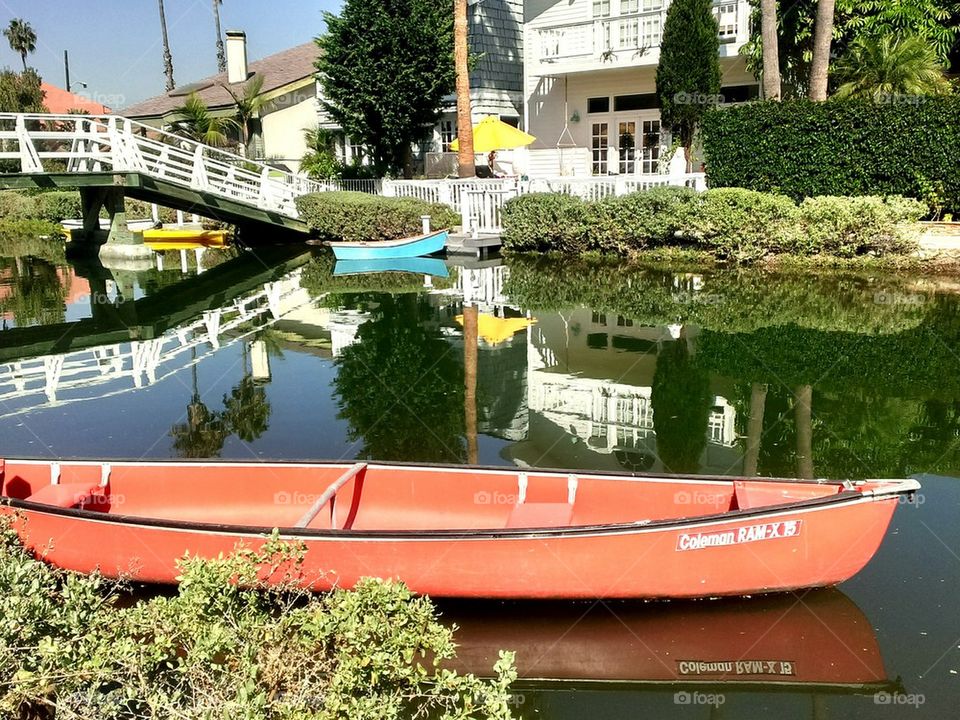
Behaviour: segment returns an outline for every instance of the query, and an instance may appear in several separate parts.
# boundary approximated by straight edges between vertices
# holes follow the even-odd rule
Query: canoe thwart
[[[296,524],[295,528],[306,528],[315,518],[323,507],[333,499],[339,489],[361,472],[366,469],[368,463],[357,463],[352,466],[332,483],[327,488],[304,514]]]

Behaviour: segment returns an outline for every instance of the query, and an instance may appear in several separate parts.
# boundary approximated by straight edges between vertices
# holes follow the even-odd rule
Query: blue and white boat
[[[427,234],[390,241],[332,242],[328,242],[338,260],[364,260],[410,258],[427,256],[441,251],[445,248],[449,230],[439,230]]]
[[[389,272],[398,272],[443,278],[449,277],[449,271],[444,261],[440,258],[428,257],[417,257],[413,258],[395,258],[368,260],[337,260],[333,272],[334,276],[356,275]]]

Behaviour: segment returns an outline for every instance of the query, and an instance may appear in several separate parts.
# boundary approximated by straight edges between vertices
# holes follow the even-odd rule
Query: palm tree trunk
[[[175,89],[175,85],[173,63],[169,43],[163,0],[158,0],[161,26],[162,36],[164,67],[164,71],[166,75],[166,91],[169,92]]]
[[[765,99],[777,101],[781,100],[781,82],[779,60],[777,9],[777,0],[761,0],[761,25],[763,76],[763,91]]]
[[[825,101],[827,96],[829,67],[834,21],[835,0],[819,0],[815,28],[813,57],[810,74],[809,99],[813,101]]]
[[[26,62],[27,54],[26,52],[21,52],[22,63],[23,65],[23,70],[25,71],[27,70],[27,66]]]
[[[794,404],[797,450],[797,474],[800,479],[812,479],[814,475],[814,470],[812,454],[812,385],[801,385],[794,392]]]
[[[467,0],[455,0],[455,12],[454,25],[457,113],[459,177],[472,177],[476,175],[473,137],[468,58],[468,33]]]
[[[476,399],[478,359],[478,308],[475,304],[463,307],[464,347],[465,386],[464,402],[465,428],[467,443],[468,463],[475,466],[478,462],[478,446],[477,403]]]
[[[221,73],[226,72],[227,68],[227,64],[224,45],[222,37],[222,32],[220,14],[220,6],[223,0],[213,0],[213,10],[216,28],[216,32],[217,36],[216,43],[218,70]]]
[[[752,477],[757,475],[763,430],[763,423],[766,397],[768,388],[766,384],[758,383],[753,383],[751,390],[750,412],[747,431],[747,440],[743,473],[745,477]]]

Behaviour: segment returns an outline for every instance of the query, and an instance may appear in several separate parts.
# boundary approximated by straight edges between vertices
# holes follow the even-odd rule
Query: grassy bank
[[[590,254],[630,257],[645,253],[670,251],[703,254],[725,263],[756,263],[780,256],[852,259],[868,257],[905,257],[917,249],[918,221],[928,210],[922,202],[899,197],[811,197],[798,204],[786,196],[727,187],[698,193],[686,188],[664,187],[592,202],[561,194],[530,194],[510,200],[503,209],[503,247],[514,252],[555,252],[570,256]]]
[[[396,583],[365,579],[355,590],[313,595],[297,589],[300,550],[273,539],[259,552],[242,549],[220,560],[183,560],[178,592],[135,601],[125,588],[97,577],[84,577],[54,569],[27,554],[7,524],[0,524],[0,711],[3,717],[105,720],[188,718],[243,718],[247,720],[400,718],[418,715],[441,718],[510,718],[507,689],[515,675],[510,654],[502,653],[490,682],[453,672],[442,665],[456,654],[452,631],[438,622],[433,604]],[[258,580],[266,574],[285,581],[280,587],[265,587]]]

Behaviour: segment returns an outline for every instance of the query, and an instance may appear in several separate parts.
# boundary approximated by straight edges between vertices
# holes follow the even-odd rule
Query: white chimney
[[[228,69],[228,83],[233,84],[246,82],[248,75],[246,36],[244,31],[226,31],[226,49]]]

